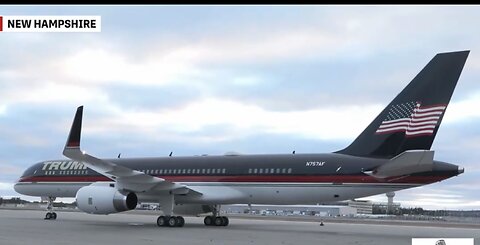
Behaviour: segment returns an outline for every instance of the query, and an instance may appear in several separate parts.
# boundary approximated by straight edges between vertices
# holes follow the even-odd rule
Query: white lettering
[[[49,169],[50,170],[59,170],[59,167],[61,163],[62,162],[56,161],[53,162],[52,161]]]
[[[308,161],[310,162],[306,162],[306,166],[309,167],[313,167],[320,166],[318,167],[324,166],[325,162],[323,161],[319,162],[321,161]]]
[[[43,162],[44,166],[43,166],[42,170],[45,171],[47,167],[52,163],[50,162]]]
[[[65,161],[60,165],[60,169],[62,170],[66,170],[69,169],[72,164],[72,161]]]
[[[87,169],[87,168],[84,164],[80,162],[74,161],[71,166],[70,169],[78,170],[79,169]]]

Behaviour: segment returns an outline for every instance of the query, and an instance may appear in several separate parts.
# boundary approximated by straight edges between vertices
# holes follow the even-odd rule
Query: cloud
[[[16,166],[9,165],[2,163],[0,166],[0,172],[5,175],[20,175],[24,170],[23,168]]]
[[[7,111],[7,106],[5,105],[0,105],[0,116],[6,113]]]
[[[0,182],[0,191],[5,191],[5,190],[9,191],[13,190],[13,184],[11,183],[6,183]]]
[[[480,104],[480,91],[474,91],[468,95],[465,99],[458,100],[450,103],[446,112],[443,122],[447,123],[455,123],[465,121],[472,121],[480,119],[480,110],[477,109]]]
[[[476,192],[472,191],[467,192],[464,190],[460,192],[456,188],[451,188],[451,184],[444,184],[437,183],[429,185],[418,187],[406,190],[397,191],[393,201],[400,203],[402,207],[421,207],[425,209],[444,209],[459,210],[476,209],[479,207],[480,201],[477,197]],[[387,198],[384,194],[378,195],[361,199],[371,200],[375,202],[386,202]],[[453,180],[445,180],[450,182]]]
[[[196,55],[195,50],[185,50],[179,49],[170,51],[167,53],[152,57],[145,57],[141,60],[135,60],[123,53],[112,52],[104,49],[89,49],[82,50],[58,61],[64,76],[72,80],[79,81],[83,84],[113,83],[117,83],[152,84],[157,86],[163,84],[175,82],[180,77],[190,74],[194,75],[201,72],[189,63],[190,57]]]
[[[231,128],[218,138],[209,138],[209,140],[224,140],[228,138],[264,133],[279,134],[290,134],[305,138],[313,138],[322,140],[331,139],[349,139],[358,135],[370,122],[381,109],[379,105],[363,106],[324,107],[310,110],[286,112],[267,111],[255,105],[244,104],[240,102],[211,98],[191,102],[181,108],[163,109],[156,111],[125,111],[119,109],[115,117],[101,118],[86,124],[86,131],[97,132],[103,131],[107,127],[111,128],[119,127],[119,131],[128,131],[145,132],[147,136],[157,132],[166,132],[182,134],[200,131],[207,127],[223,125],[227,125]],[[355,118],[356,124],[351,125],[351,118]]]

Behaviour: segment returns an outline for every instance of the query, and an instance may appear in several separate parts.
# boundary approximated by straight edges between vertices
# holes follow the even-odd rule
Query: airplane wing
[[[81,162],[91,169],[117,182],[117,189],[137,192],[156,191],[174,191],[175,194],[185,194],[191,191],[187,186],[173,182],[168,181],[162,178],[153,176],[116,164],[112,162],[100,159],[85,153],[86,152],[80,150],[80,144],[83,109],[83,105],[77,108],[75,116],[65,147],[63,151],[63,155],[73,160]]]

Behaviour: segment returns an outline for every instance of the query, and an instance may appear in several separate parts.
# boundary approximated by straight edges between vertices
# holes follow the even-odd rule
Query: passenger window
[[[250,175],[252,173],[252,169],[249,169],[248,172]]]
[[[275,169],[273,168],[271,168],[270,171],[271,174],[274,174],[275,173]]]
[[[269,169],[267,169],[269,168],[265,169],[265,174],[268,174],[269,173]]]
[[[186,170],[184,168],[182,171],[182,174],[185,174],[186,172]]]
[[[280,168],[277,168],[276,171],[277,174],[280,174]]]
[[[210,169],[207,169],[207,174],[210,174]]]
[[[283,175],[284,174],[286,173],[286,169],[284,167],[282,170]]]
[[[288,170],[289,175],[291,172],[292,174],[292,169],[290,167]]]
[[[226,173],[226,169],[224,168],[222,171],[223,175],[224,174]]]
[[[163,174],[163,169],[160,169],[159,172],[159,174]]]
[[[187,174],[190,174],[191,173],[191,169],[188,169],[187,172]]]
[[[263,174],[263,169],[259,169],[259,174]]]
[[[202,169],[202,174],[205,174],[205,169]]]
[[[257,174],[258,171],[255,167],[254,172],[254,174]]]
[[[212,169],[212,174],[215,174],[216,170],[215,172],[215,169]]]

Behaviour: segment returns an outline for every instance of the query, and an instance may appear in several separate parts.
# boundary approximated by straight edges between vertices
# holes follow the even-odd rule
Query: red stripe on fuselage
[[[373,177],[365,175],[361,175],[315,176],[269,176],[247,175],[243,175],[241,176],[156,176],[172,182],[263,182],[304,183],[413,183],[424,184],[437,182],[450,177],[452,177],[447,175],[443,176],[413,176],[397,177],[385,179],[377,179]],[[88,182],[113,181],[105,176],[32,176],[30,177],[24,177],[19,180],[19,182]]]

